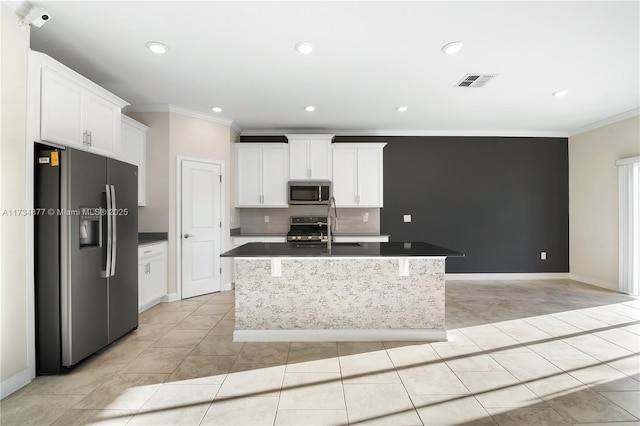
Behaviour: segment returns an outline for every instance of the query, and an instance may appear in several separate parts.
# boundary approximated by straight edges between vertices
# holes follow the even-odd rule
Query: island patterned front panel
[[[252,259],[244,258],[235,259],[236,283],[236,310],[235,314],[236,330],[285,330],[306,329],[310,330],[337,329],[445,329],[445,259],[416,257],[409,260],[409,276],[399,276],[399,258],[357,259],[281,258],[281,276],[271,276],[271,259],[259,258]]]

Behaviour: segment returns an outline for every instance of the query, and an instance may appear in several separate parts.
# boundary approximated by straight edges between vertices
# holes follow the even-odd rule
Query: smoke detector
[[[481,88],[499,74],[484,74],[474,73],[472,74],[467,74],[454,86],[457,87]]]

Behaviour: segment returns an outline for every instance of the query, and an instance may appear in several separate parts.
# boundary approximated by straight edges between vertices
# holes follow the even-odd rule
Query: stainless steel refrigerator
[[[35,144],[35,236],[36,364],[38,374],[55,374],[74,365],[113,342],[138,326],[137,223],[137,166],[71,148],[62,149],[41,144]]]

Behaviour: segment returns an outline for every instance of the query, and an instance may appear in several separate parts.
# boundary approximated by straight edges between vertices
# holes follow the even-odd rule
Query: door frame
[[[226,207],[226,190],[225,192],[226,180],[225,161],[221,160],[212,160],[200,158],[183,156],[177,155],[176,160],[176,231],[175,235],[176,241],[176,255],[175,259],[176,265],[176,300],[182,300],[182,256],[181,233],[181,228],[182,188],[182,160],[196,162],[212,165],[219,165],[222,177],[220,197],[221,207],[220,219],[222,222],[222,227],[220,232],[221,240],[221,252],[226,251],[227,241],[229,239],[224,237],[230,233],[228,225]],[[225,291],[227,287],[223,279],[224,274],[221,274],[221,291]]]

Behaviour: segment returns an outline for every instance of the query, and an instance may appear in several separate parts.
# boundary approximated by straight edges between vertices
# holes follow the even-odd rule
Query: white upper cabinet
[[[138,166],[138,206],[146,206],[146,135],[148,127],[122,114],[121,121],[121,128],[122,132],[121,141],[121,146],[119,160]]]
[[[333,145],[333,175],[332,184],[337,207],[383,207],[383,148],[387,143],[338,143]]]
[[[331,143],[334,135],[324,134],[287,134],[289,149],[289,178],[292,180],[331,180],[332,166]]]
[[[41,139],[78,147],[82,147],[83,143],[82,103],[83,95],[83,90],[71,81],[50,70],[43,68],[41,78]]]
[[[91,93],[85,93],[85,108],[84,126],[86,133],[86,143],[87,149],[101,155],[108,156],[118,156],[121,139],[121,113],[122,107],[116,105],[105,99]]]
[[[32,91],[39,98],[30,100],[40,106],[40,139],[93,152],[100,155],[115,157],[119,156],[121,136],[121,110],[127,103],[79,74],[42,53],[30,51],[30,67],[38,68],[32,73],[38,76],[38,81],[32,84],[39,84],[39,90]]]
[[[236,153],[236,207],[288,207],[286,190],[288,179],[288,145],[283,143],[262,144],[248,143],[239,143],[235,145]]]

